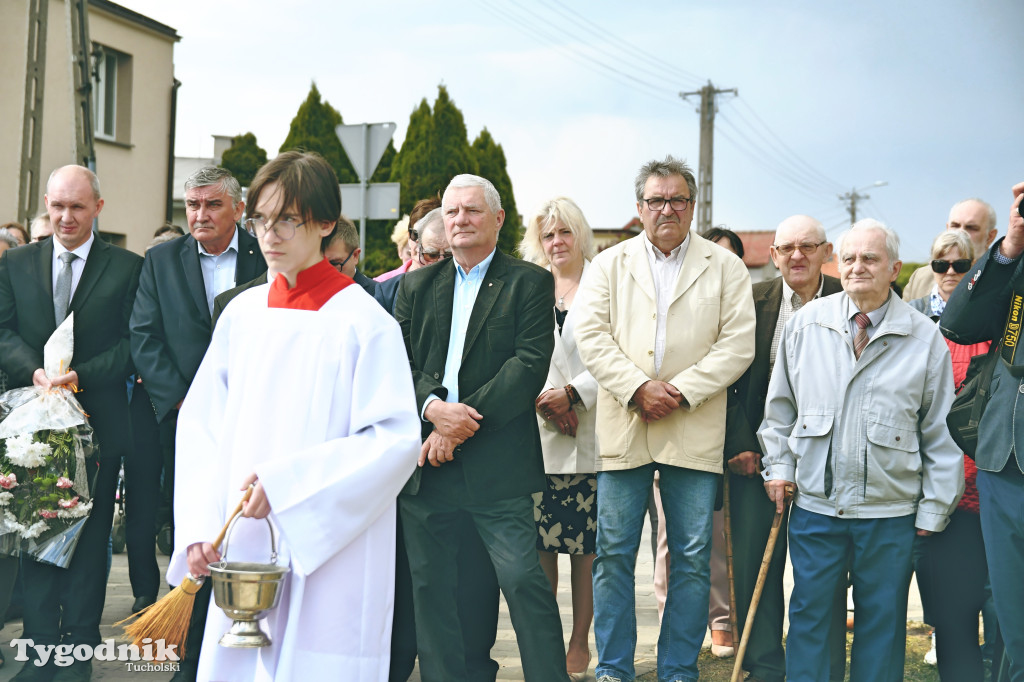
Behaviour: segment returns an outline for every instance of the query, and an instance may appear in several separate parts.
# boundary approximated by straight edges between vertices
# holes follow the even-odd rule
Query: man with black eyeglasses
[[[338,220],[336,232],[324,252],[324,256],[335,269],[351,278],[365,290],[370,296],[375,296],[378,283],[368,277],[357,269],[361,254],[358,231],[354,223],[343,214]]]
[[[974,246],[975,261],[985,253],[994,241],[998,233],[996,226],[997,218],[995,210],[991,205],[977,198],[970,198],[959,201],[951,208],[946,226],[946,230],[963,230],[970,238]],[[928,295],[933,285],[932,268],[923,265],[912,273],[902,293],[903,301],[910,301]]]
[[[685,681],[698,680],[697,658],[705,635],[710,589],[710,560],[713,508],[723,469],[728,387],[740,377],[753,359],[755,322],[748,270],[737,256],[690,231],[698,189],[692,170],[681,160],[670,156],[644,164],[635,180],[636,207],[645,232],[596,255],[576,296],[576,342],[582,360],[599,384],[598,404],[597,543],[594,565],[594,628],[599,660],[595,671],[598,682],[633,681],[636,632],[634,588],[636,556],[655,472],[659,474],[670,559],[667,597],[658,644],[658,680]]]

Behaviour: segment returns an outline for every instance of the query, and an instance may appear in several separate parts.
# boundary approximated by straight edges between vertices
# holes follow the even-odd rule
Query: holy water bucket
[[[225,536],[222,560],[209,565],[215,602],[233,622],[228,632],[223,635],[219,642],[221,646],[236,648],[256,648],[271,645],[271,640],[260,628],[258,620],[278,605],[281,594],[281,584],[289,568],[277,565],[276,543],[272,524],[266,519],[270,529],[271,549],[270,564],[228,561],[229,538],[232,528],[241,516],[236,516],[231,522]]]

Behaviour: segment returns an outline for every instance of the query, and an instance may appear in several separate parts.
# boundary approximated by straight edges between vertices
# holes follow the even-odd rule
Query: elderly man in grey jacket
[[[796,497],[789,524],[789,545],[794,574],[787,653],[787,681],[799,682],[823,680],[828,678],[827,634],[832,592],[849,560],[858,620],[850,667],[852,682],[892,682],[903,679],[906,610],[914,536],[942,531],[964,488],[962,456],[944,424],[954,393],[950,353],[935,324],[900,300],[888,287],[900,271],[897,235],[876,220],[861,220],[839,240],[839,273],[844,292],[811,302],[795,314],[785,328],[769,388],[765,418],[758,433],[764,448],[766,491],[781,512],[785,487],[796,485]]]

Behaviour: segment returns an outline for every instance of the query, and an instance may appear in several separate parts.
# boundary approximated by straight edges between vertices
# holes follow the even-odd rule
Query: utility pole
[[[18,221],[26,226],[37,213],[40,179],[43,100],[46,58],[46,34],[49,0],[31,0],[29,7],[28,46],[23,117],[22,145],[18,211]]]
[[[37,213],[39,192],[47,46],[47,33],[49,0],[29,0],[28,46],[23,117],[18,214],[19,221],[26,225]],[[92,92],[91,43],[89,37],[87,0],[66,0],[65,7],[68,51],[73,89],[72,100],[74,135],[72,154],[76,163],[95,171],[94,131],[92,116]]]
[[[862,191],[872,187],[879,187],[887,185],[887,181],[877,181],[870,185],[857,189],[853,189],[849,192],[837,196],[842,201],[848,203],[847,209],[850,215],[850,224],[853,225],[857,220],[857,201],[864,200],[871,198],[866,194],[861,194]]]
[[[89,36],[87,0],[66,0],[66,20],[69,40],[70,64],[73,87],[73,118],[75,130],[74,151],[75,163],[96,170],[94,143],[94,127],[92,105],[92,92],[91,44]]]
[[[716,95],[730,93],[738,96],[738,89],[716,89],[709,79],[706,86],[695,92],[678,93],[681,98],[688,101],[689,96],[700,95],[701,101],[697,111],[700,116],[700,151],[698,175],[699,185],[699,200],[697,204],[698,216],[698,232],[703,233],[712,227],[713,163],[714,118],[717,111]]]

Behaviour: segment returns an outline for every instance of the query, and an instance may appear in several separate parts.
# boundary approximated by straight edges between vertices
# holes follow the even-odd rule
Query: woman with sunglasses
[[[208,564],[222,559],[210,543],[247,486],[253,491],[225,545],[232,561],[268,562],[272,539],[267,523],[276,531],[278,563],[287,567],[280,604],[267,614],[263,627],[273,643],[263,648],[227,648],[217,643],[232,621],[211,601],[199,662],[198,679],[244,681],[346,679],[386,682],[389,660],[397,494],[414,469],[420,446],[419,425],[409,367],[393,359],[405,355],[400,329],[393,319],[349,277],[335,270],[323,256],[341,212],[338,181],[327,161],[313,153],[285,152],[259,170],[249,189],[247,227],[257,238],[274,279],[240,293],[220,316],[207,352],[180,411],[177,431],[178,475],[175,492],[176,547],[167,576],[176,584],[186,574],[209,576]]]
[[[978,636],[978,615],[986,599],[985,588],[988,572],[980,523],[976,480],[977,470],[973,461],[964,456],[965,491],[944,532],[920,538],[915,564],[926,621],[935,628],[935,651],[940,679],[947,681],[983,680],[983,665]],[[916,310],[938,321],[950,296],[972,265],[974,258],[974,247],[966,232],[959,230],[948,230],[941,233],[933,243],[931,253],[934,284],[929,295],[907,302]],[[963,383],[971,357],[988,352],[989,342],[971,345],[960,345],[946,339],[952,358],[954,379],[958,387]],[[986,632],[986,639],[992,638],[992,633]]]

